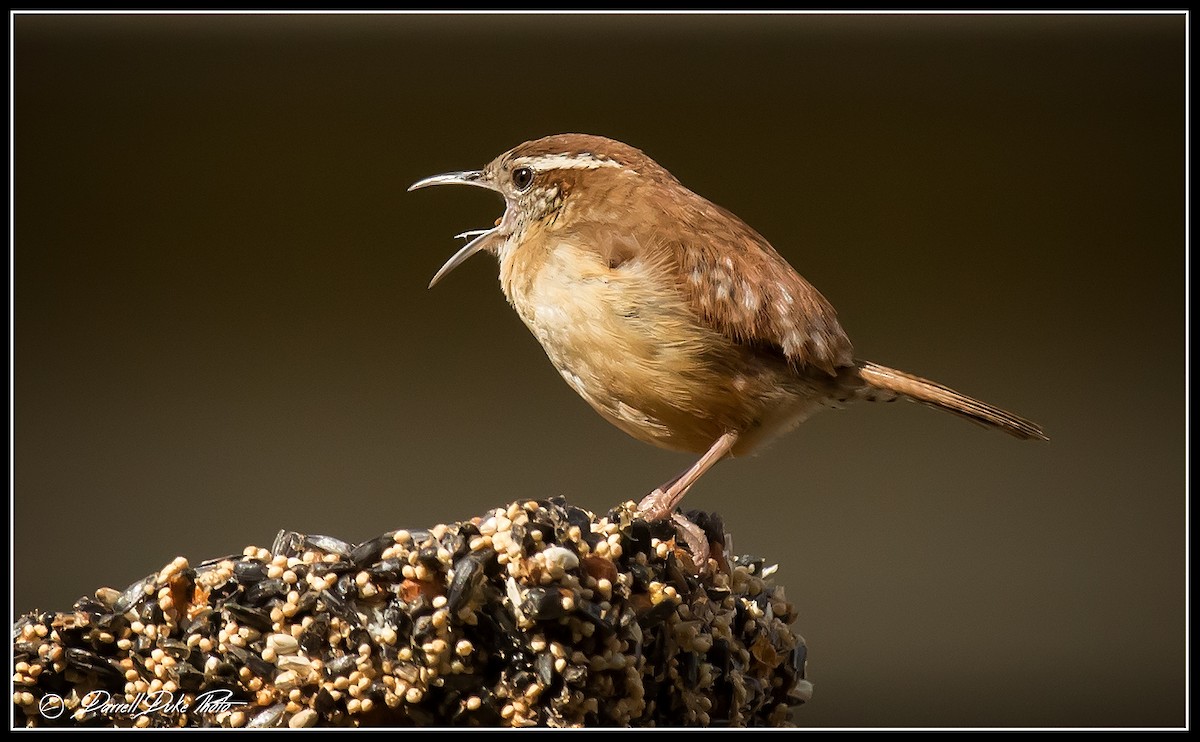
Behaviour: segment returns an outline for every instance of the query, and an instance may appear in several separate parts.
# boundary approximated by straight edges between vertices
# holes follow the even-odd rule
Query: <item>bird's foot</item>
[[[731,431],[723,434],[693,466],[672,480],[645,496],[638,505],[638,513],[647,520],[662,520],[669,517],[677,526],[683,539],[691,549],[694,562],[701,571],[706,569],[710,551],[707,537],[701,527],[674,511],[681,501],[700,476],[731,451],[738,438],[738,432]]]
[[[668,487],[666,492],[661,488],[657,488],[642,499],[638,506],[638,514],[647,520],[662,520],[669,519],[676,525],[679,535],[689,548],[694,563],[698,570],[702,571],[706,568],[710,554],[710,548],[707,536],[702,528],[680,513],[673,512],[678,500]]]
[[[669,489],[656,488],[638,503],[638,513],[647,520],[661,520],[670,517],[675,505],[674,498],[669,495]]]

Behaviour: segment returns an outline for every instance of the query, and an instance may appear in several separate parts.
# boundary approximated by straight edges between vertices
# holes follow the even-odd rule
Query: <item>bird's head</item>
[[[538,225],[544,227],[555,224],[564,213],[571,212],[571,220],[597,219],[599,210],[618,215],[638,205],[634,194],[641,183],[674,178],[638,149],[605,137],[580,134],[561,134],[526,142],[500,155],[481,169],[448,173],[425,178],[411,185],[409,191],[434,185],[457,184],[481,187],[500,193],[506,204],[505,213],[493,229],[464,231],[460,236],[470,241],[443,265],[431,280],[430,287],[472,255],[480,251],[499,252],[505,244],[515,244],[530,226]]]

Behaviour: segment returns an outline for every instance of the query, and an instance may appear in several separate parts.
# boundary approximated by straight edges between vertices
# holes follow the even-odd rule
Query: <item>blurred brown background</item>
[[[809,646],[815,700],[797,714],[801,725],[1182,725],[1184,721],[1184,176],[1184,16],[19,16],[15,20],[15,480],[14,611],[64,607],[102,584],[121,588],[182,553],[195,561],[269,543],[280,526],[358,541],[392,528],[463,518],[515,499],[560,494],[596,511],[639,496],[691,462],[631,440],[596,416],[560,379],[499,293],[492,259],[478,256],[430,293],[425,283],[460,242],[452,234],[491,223],[501,204],[482,191],[404,191],[426,174],[476,167],[523,140],[568,130],[605,134],[641,147],[693,188],[752,223],[835,304],[861,356],[923,374],[1042,422],[1053,441],[1025,444],[913,405],[865,406],[818,416],[756,457],[718,466],[688,498],[687,506],[721,511],[743,550],[776,560]]]

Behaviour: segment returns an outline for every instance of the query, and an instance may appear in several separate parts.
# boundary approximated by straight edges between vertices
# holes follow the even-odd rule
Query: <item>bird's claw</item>
[[[707,566],[710,553],[710,549],[707,536],[702,528],[678,512],[671,515],[671,519],[676,525],[680,534],[688,545],[691,552],[693,561],[698,570],[703,572]]]

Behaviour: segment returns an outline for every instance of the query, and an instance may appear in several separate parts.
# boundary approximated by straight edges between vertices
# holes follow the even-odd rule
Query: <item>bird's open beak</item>
[[[433,176],[417,181],[408,188],[409,192],[422,188],[435,185],[456,184],[471,185],[496,190],[484,177],[484,172],[476,170],[447,173]]]
[[[430,289],[448,273],[485,247],[489,238],[497,231],[493,228],[485,230],[470,230],[457,236],[461,238],[472,238],[466,245],[452,256],[436,273],[429,284]],[[418,181],[408,188],[409,192],[428,186],[450,184],[469,185],[499,191],[484,177],[483,171],[463,171],[432,176]]]

